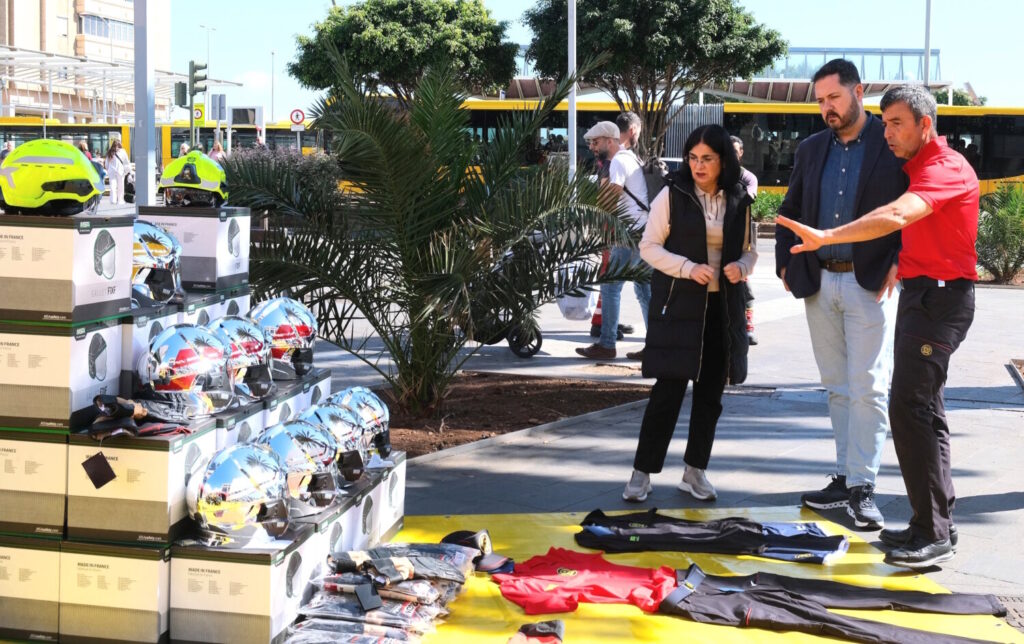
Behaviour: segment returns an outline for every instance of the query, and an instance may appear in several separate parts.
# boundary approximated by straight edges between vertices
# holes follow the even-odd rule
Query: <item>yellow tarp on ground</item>
[[[452,603],[448,620],[424,641],[443,644],[505,642],[522,624],[553,619],[563,619],[567,644],[645,642],[711,642],[840,641],[799,634],[699,624],[679,617],[646,614],[634,606],[581,604],[576,612],[547,615],[526,615],[518,606],[502,597],[497,586],[483,572],[468,581],[464,594]],[[650,567],[665,565],[683,569],[696,562],[706,573],[745,575],[760,571],[893,589],[948,592],[924,576],[882,564],[883,554],[854,533],[813,513],[796,507],[688,510],[661,510],[662,514],[693,520],[707,520],[737,515],[759,521],[817,521],[828,534],[846,534],[850,539],[850,551],[830,565],[789,563],[755,557],[663,552],[605,555],[608,560],[619,564]],[[522,514],[406,517],[404,529],[393,540],[397,542],[436,542],[451,531],[488,529],[496,551],[520,561],[545,553],[553,546],[593,553],[577,545],[573,538],[585,513],[554,513],[546,514]],[[835,612],[905,627],[1000,642],[1024,642],[1024,636],[1000,619],[990,616],[955,616],[888,611],[843,611]]]

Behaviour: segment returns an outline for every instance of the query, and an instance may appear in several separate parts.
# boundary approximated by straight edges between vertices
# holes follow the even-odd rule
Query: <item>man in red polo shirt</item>
[[[903,196],[847,225],[822,232],[781,216],[776,221],[798,235],[803,243],[792,248],[790,252],[813,251],[823,245],[864,241],[902,230],[902,249],[899,255],[898,275],[902,282],[897,315],[893,374],[889,410],[891,431],[913,515],[906,530],[882,530],[880,540],[893,548],[885,557],[887,563],[912,568],[924,568],[953,558],[957,534],[951,518],[955,495],[951,479],[949,429],[945,418],[943,393],[950,357],[965,337],[974,317],[977,254],[975,248],[979,211],[979,186],[976,174],[964,157],[950,148],[935,130],[936,101],[923,86],[911,85],[890,89],[880,102],[887,143],[897,157],[908,159],[903,168],[911,182]]]

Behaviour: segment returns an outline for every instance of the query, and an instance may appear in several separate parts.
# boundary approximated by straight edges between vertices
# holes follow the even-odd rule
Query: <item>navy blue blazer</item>
[[[898,198],[908,189],[909,181],[902,169],[904,161],[893,154],[884,139],[884,126],[881,120],[869,113],[862,140],[866,146],[858,183],[854,207],[855,219]],[[814,227],[818,226],[821,177],[833,131],[827,128],[810,136],[798,146],[786,197],[779,209],[779,214]],[[786,267],[786,282],[795,297],[804,298],[815,294],[820,290],[821,271],[819,259],[814,252],[790,254],[790,248],[799,242],[796,235],[782,226],[776,226],[776,274],[781,276],[781,270]],[[852,245],[854,272],[859,285],[870,292],[880,289],[889,270],[896,261],[900,246],[900,232],[895,232],[885,237]]]

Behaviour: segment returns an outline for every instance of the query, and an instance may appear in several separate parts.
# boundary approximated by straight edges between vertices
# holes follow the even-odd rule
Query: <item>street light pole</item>
[[[923,68],[924,74],[924,83],[927,88],[930,82],[930,27],[931,5],[931,0],[926,0],[925,25],[925,41],[924,64]],[[948,90],[952,93],[952,87]]]
[[[577,157],[577,115],[576,111],[577,83],[574,82],[570,90],[568,101],[568,144],[569,148],[568,171],[569,182],[572,181],[576,171]],[[568,5],[568,73],[572,75],[576,75],[576,0],[569,0]]]
[[[206,31],[206,50],[207,77],[210,78],[210,31],[216,31],[215,27],[203,25],[198,26]],[[204,115],[209,112],[210,108],[209,97],[209,83],[208,81],[206,92],[204,92]]]
[[[271,49],[271,97],[270,122],[273,123],[274,121],[274,61],[275,51]]]

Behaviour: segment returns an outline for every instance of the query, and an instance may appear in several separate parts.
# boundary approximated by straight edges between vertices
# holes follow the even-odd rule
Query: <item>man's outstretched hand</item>
[[[783,216],[776,217],[776,224],[784,227],[790,230],[800,238],[802,243],[793,246],[789,249],[790,253],[809,252],[815,251],[824,245],[824,235],[822,231],[808,226]]]

